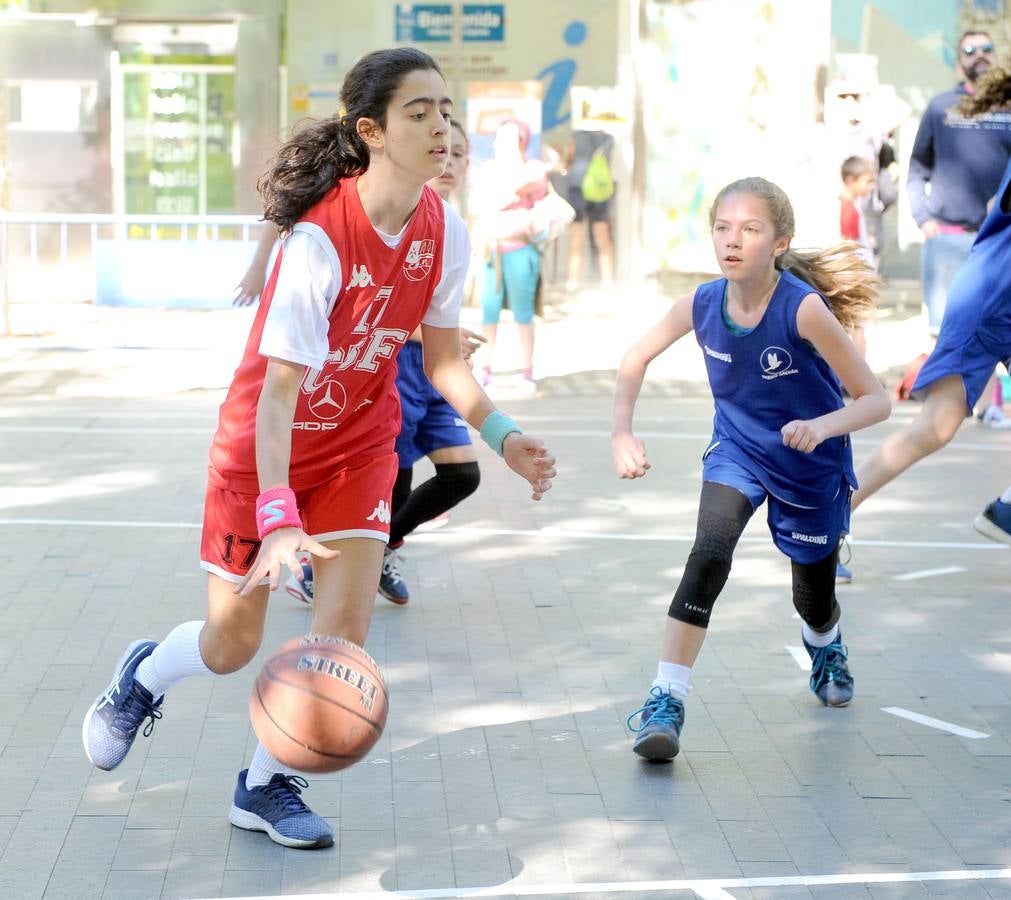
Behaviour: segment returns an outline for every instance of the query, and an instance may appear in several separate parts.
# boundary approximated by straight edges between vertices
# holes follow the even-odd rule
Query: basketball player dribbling
[[[399,550],[407,536],[425,522],[441,523],[447,513],[476,490],[480,481],[480,470],[468,428],[459,415],[433,387],[424,371],[422,338],[420,328],[410,336],[399,357],[396,385],[401,405],[401,431],[395,446],[398,458],[398,472],[393,486],[389,540],[384,556],[378,591],[389,601],[402,606],[409,602],[409,589],[401,572]],[[469,146],[462,124],[454,119],[451,123],[451,142],[445,172],[428,183],[447,202],[452,192],[462,184],[467,169]],[[302,578],[290,577],[285,587],[289,593],[306,603],[312,603],[313,577],[311,562],[303,561]],[[435,475],[412,490],[413,467],[423,456],[428,456],[435,468]],[[485,338],[461,327],[461,352],[467,361]]]
[[[222,407],[211,449],[201,548],[201,567],[208,572],[208,618],[179,625],[161,642],[134,640],[118,662],[111,683],[90,708],[82,726],[87,758],[100,769],[112,770],[126,757],[143,722],[146,735],[161,716],[164,692],[184,677],[235,672],[252,659],[261,644],[268,598],[285,572],[301,575],[300,553],[316,557],[312,632],[365,644],[390,525],[390,496],[398,464],[393,445],[401,423],[395,383],[397,353],[420,323],[424,338],[425,368],[436,388],[531,487],[534,501],[550,489],[555,472],[553,456],[490,403],[461,356],[458,317],[470,243],[462,220],[424,183],[443,171],[449,149],[451,107],[444,78],[431,56],[415,49],[399,48],[368,53],[350,70],[342,86],[342,113],[303,128],[283,146],[260,186],[267,218],[285,235],[283,248],[269,278],[241,361]],[[229,819],[240,828],[263,831],[279,844],[306,849],[332,846],[334,833],[300,798],[306,783],[258,746],[248,769],[239,773]]]

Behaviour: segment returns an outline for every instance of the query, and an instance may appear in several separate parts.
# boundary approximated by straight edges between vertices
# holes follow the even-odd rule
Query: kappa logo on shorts
[[[435,241],[430,239],[412,241],[405,259],[403,270],[405,276],[408,280],[416,282],[423,280],[429,273],[434,262]]]
[[[763,371],[763,378],[767,381],[787,375],[797,374],[799,370],[793,367],[792,357],[788,351],[783,348],[775,346],[769,346],[764,349],[760,357],[760,364]]]
[[[389,503],[384,500],[379,500],[373,512],[367,517],[367,521],[378,521],[383,524],[389,524],[391,520],[391,511]]]
[[[356,288],[361,288],[375,286],[371,275],[365,264],[360,265],[352,265],[352,272],[351,279],[345,289],[348,290]]]

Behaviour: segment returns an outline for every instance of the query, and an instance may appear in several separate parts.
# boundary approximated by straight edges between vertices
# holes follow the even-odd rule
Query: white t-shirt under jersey
[[[342,262],[321,229],[300,230],[297,224],[294,231],[285,238],[281,265],[270,308],[267,313],[259,349],[260,354],[316,368],[322,367],[330,350],[328,341],[329,315],[338,297],[343,280]],[[470,258],[470,243],[465,224],[452,207],[443,202],[445,213],[445,234],[441,277],[423,320],[424,324],[441,328],[458,328],[464,286]],[[375,229],[378,236],[393,250],[400,244],[407,225],[399,233],[391,235]]]

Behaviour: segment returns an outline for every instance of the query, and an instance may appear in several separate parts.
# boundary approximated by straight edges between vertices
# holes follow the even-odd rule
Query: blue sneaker
[[[841,631],[835,641],[824,647],[813,647],[802,638],[803,643],[812,660],[812,668],[809,683],[811,689],[824,705],[832,707],[844,707],[852,700],[854,692],[854,682],[847,665],[848,649],[842,642]]]
[[[988,505],[980,515],[973,521],[973,527],[980,533],[993,540],[1011,544],[1011,505],[998,499]]]
[[[325,820],[311,811],[301,799],[301,789],[309,785],[301,776],[276,773],[268,784],[250,789],[246,787],[247,769],[239,773],[229,818],[231,824],[246,830],[266,832],[273,841],[284,846],[302,849],[321,849],[334,845],[334,833]]]
[[[311,562],[307,560],[302,560],[302,573],[303,577],[300,582],[294,575],[290,576],[285,586],[286,591],[295,598],[311,606],[313,601],[313,570]]]
[[[679,751],[679,741],[685,715],[683,702],[658,686],[653,686],[645,704],[630,715],[627,720],[627,728],[637,735],[632,750],[638,755],[650,761],[669,761],[674,759]],[[632,726],[632,720],[637,714],[640,718],[638,727]]]
[[[384,549],[383,564],[378,589],[380,594],[395,604],[404,605],[409,602],[409,593],[399,568],[401,560],[396,550],[388,547]]]
[[[141,723],[148,720],[143,732],[145,737],[150,736],[156,720],[162,717],[160,709],[163,699],[154,700],[153,695],[133,678],[138,664],[150,655],[157,645],[153,640],[138,640],[129,645],[116,667],[112,682],[89,709],[83,721],[82,738],[86,754],[90,762],[98,768],[108,771],[118,766],[129,752]]]

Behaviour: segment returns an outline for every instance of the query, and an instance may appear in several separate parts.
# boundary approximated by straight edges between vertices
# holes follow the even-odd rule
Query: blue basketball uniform
[[[768,523],[775,545],[793,561],[807,563],[818,561],[833,551],[841,534],[848,530],[849,494],[857,486],[848,434],[826,440],[809,454],[784,446],[780,429],[790,421],[811,419],[844,407],[839,379],[816,351],[797,331],[797,311],[805,296],[818,291],[788,272],[782,272],[762,320],[751,330],[734,325],[726,310],[727,279],[723,278],[700,285],[695,291],[692,316],[695,336],[703,352],[715,404],[712,440],[704,455],[703,480],[729,485],[744,494],[755,508],[769,498]]]
[[[422,343],[409,339],[399,353],[396,386],[401,400],[402,425],[395,446],[400,468],[409,468],[418,460],[432,451],[449,447],[468,445],[472,443],[466,423],[432,385],[424,372]]]
[[[963,378],[968,416],[981,396],[997,362],[1011,370],[1011,267],[1007,264],[1011,249],[1011,214],[1004,210],[1011,202],[1011,161],[1009,161],[991,210],[984,221],[969,254],[952,283],[936,346],[919,372],[911,393],[919,400],[927,388],[941,377],[958,374]]]

